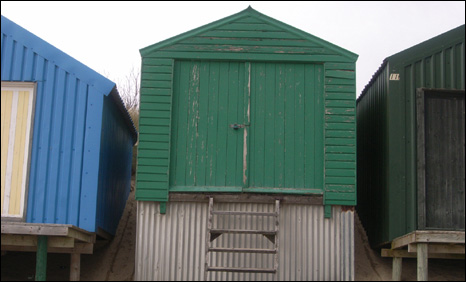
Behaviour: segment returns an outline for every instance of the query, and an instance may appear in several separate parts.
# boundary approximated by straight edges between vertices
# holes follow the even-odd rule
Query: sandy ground
[[[115,237],[111,242],[101,241],[96,243],[93,255],[82,255],[81,262],[81,281],[130,281],[134,279],[135,268],[136,208],[136,203],[134,199],[134,189],[133,187]],[[391,281],[391,258],[381,258],[379,253],[369,247],[368,241],[363,228],[356,215],[355,222],[355,281]],[[9,252],[1,257],[1,281],[21,281],[34,280],[35,266],[35,253]],[[429,281],[465,281],[465,267],[464,260],[449,260],[429,259]],[[70,255],[66,254],[48,254],[47,269],[47,281],[64,281],[69,280]],[[416,259],[404,259],[403,263],[402,280],[407,281],[416,281]]]

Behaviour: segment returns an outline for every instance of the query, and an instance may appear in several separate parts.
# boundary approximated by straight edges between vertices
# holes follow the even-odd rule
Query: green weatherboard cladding
[[[322,194],[326,205],[356,205],[356,159],[355,72],[356,55],[339,47],[248,8],[239,13],[142,49],[142,70],[139,143],[136,199],[141,200],[166,202],[169,192],[233,192],[307,194]]]

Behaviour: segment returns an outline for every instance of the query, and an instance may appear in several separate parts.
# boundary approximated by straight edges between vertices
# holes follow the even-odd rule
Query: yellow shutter
[[[25,85],[21,82],[16,87],[14,83],[8,83],[6,87],[2,81],[1,94],[1,202],[2,218],[16,218],[21,219],[24,217],[27,186],[27,181],[29,166],[29,153],[31,138],[32,117],[33,105],[33,95],[34,89],[32,84]]]

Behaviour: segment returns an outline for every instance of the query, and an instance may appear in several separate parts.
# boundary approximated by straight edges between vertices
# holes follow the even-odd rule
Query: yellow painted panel
[[[2,89],[1,94],[1,210],[3,211],[4,198],[5,194],[6,171],[8,150],[10,125],[11,119],[11,109],[12,103],[13,91],[3,91]]]
[[[11,189],[9,211],[9,215],[20,215],[21,199],[22,183],[23,173],[24,157],[26,130],[28,111],[28,107],[29,91],[20,91],[18,97],[18,101],[16,121],[15,140],[14,147],[13,164],[13,168]]]

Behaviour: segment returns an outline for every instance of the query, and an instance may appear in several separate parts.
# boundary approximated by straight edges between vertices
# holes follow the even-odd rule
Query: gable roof
[[[140,49],[140,53],[143,57],[150,54],[161,50],[170,46],[190,39],[197,36],[201,36],[208,37],[215,40],[218,35],[217,30],[221,29],[225,30],[229,27],[228,31],[231,36],[230,40],[246,39],[246,41],[259,41],[255,36],[268,39],[277,38],[287,39],[296,43],[302,47],[320,47],[329,50],[333,53],[347,58],[352,61],[356,61],[358,55],[310,34],[265,15],[255,10],[250,5],[248,8],[238,13],[184,33],[144,48]],[[243,27],[247,24],[254,24],[254,27],[259,29],[246,31]]]

